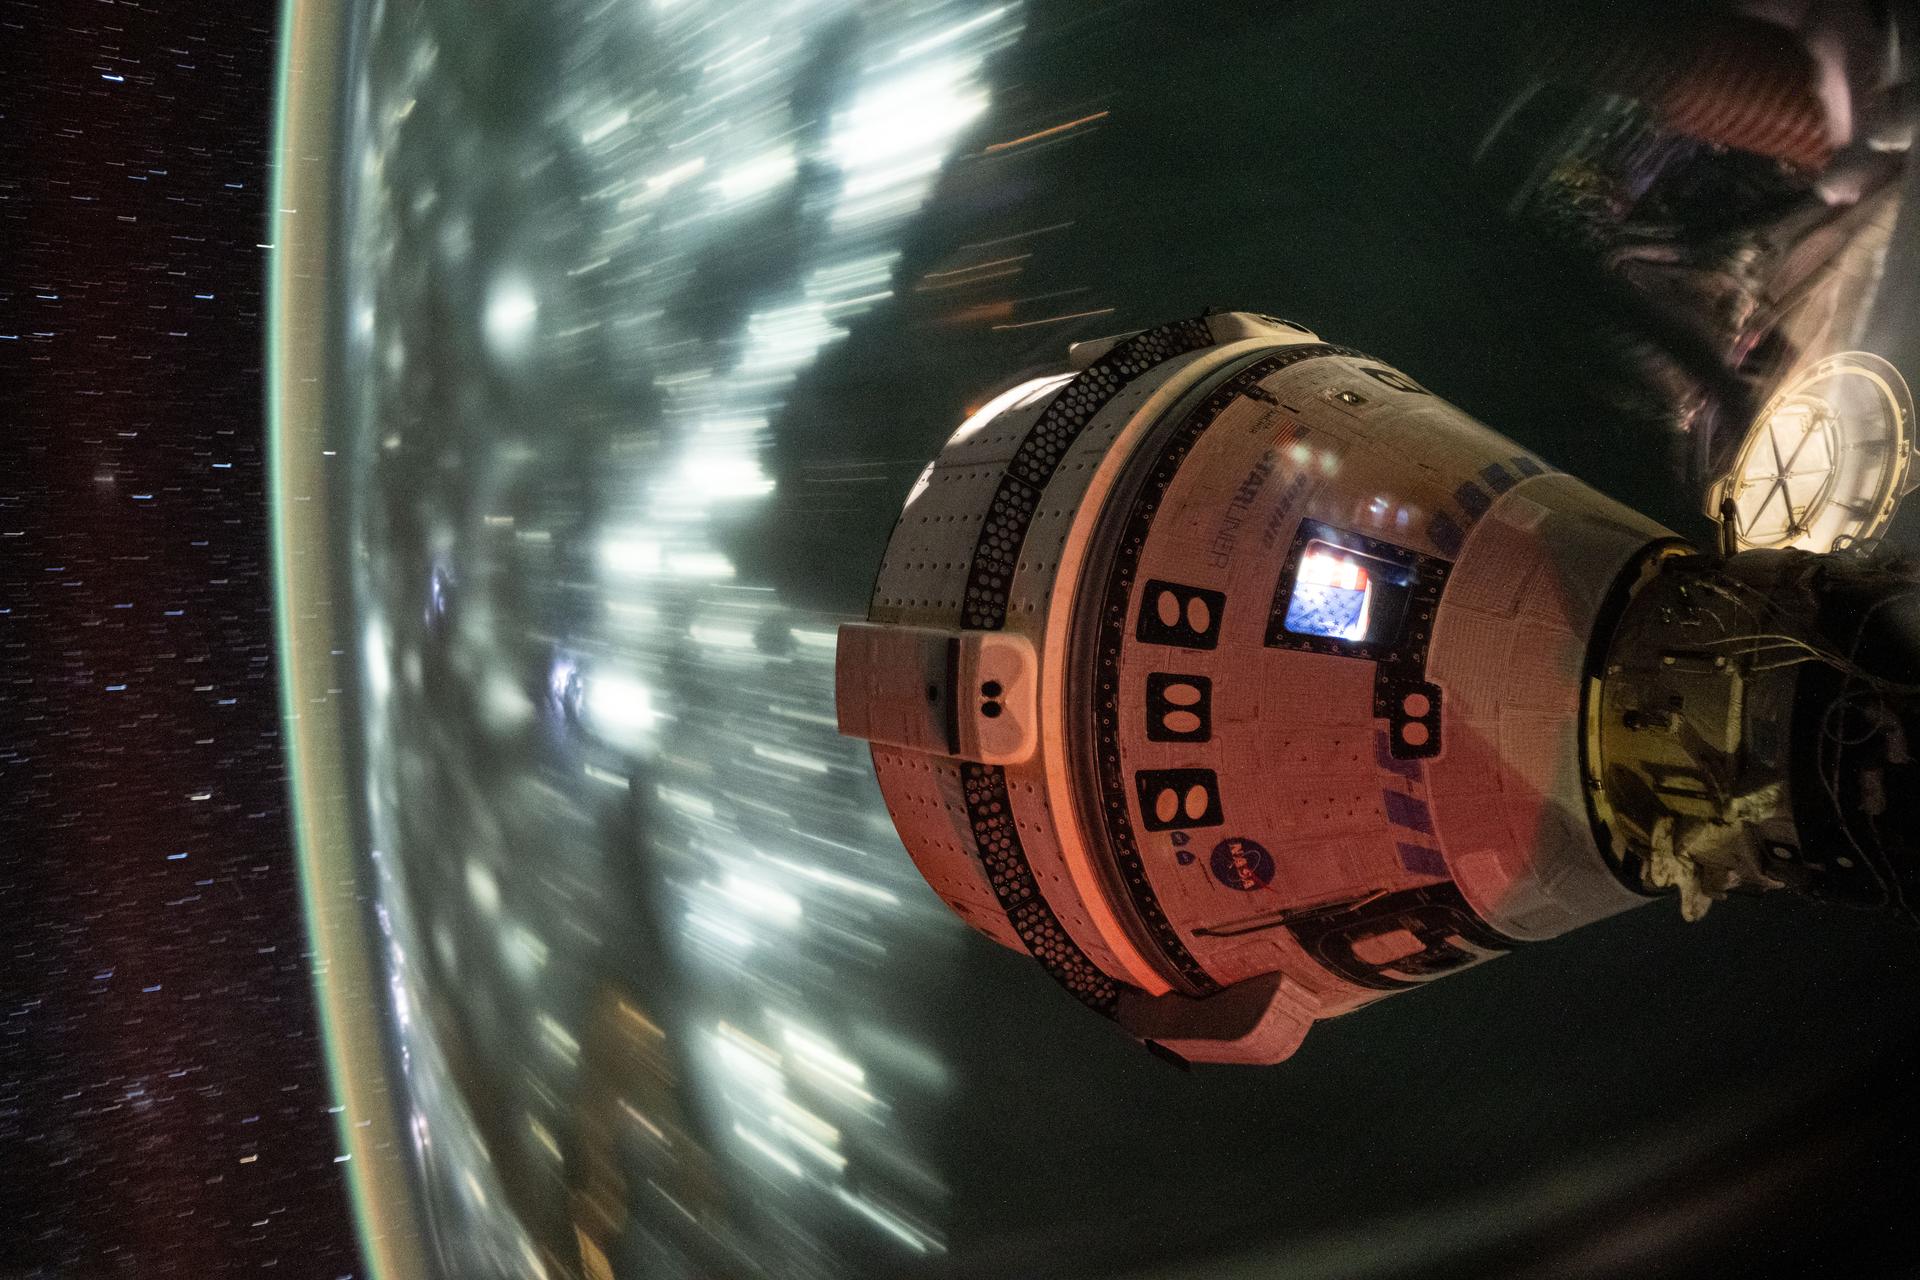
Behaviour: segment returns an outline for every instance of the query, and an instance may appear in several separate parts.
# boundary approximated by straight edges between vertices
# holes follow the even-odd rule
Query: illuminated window
[[[1295,635],[1312,636],[1363,644],[1385,643],[1397,637],[1405,614],[1410,575],[1401,565],[1317,538],[1306,545],[1296,569],[1284,617],[1284,628]]]

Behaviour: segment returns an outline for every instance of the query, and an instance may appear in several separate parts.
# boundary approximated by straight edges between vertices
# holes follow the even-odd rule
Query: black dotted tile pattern
[[[1146,537],[1165,493],[1194,444],[1221,414],[1273,373],[1309,359],[1331,356],[1366,358],[1358,352],[1331,344],[1315,343],[1286,348],[1264,357],[1224,383],[1168,437],[1129,513],[1108,576],[1095,658],[1094,737],[1102,816],[1110,848],[1134,907],[1164,956],[1195,992],[1209,995],[1222,987],[1192,956],[1162,908],[1146,874],[1128,810],[1128,781],[1122,768],[1119,743],[1118,668],[1126,637],[1131,595]]]
[[[969,629],[998,630],[1005,624],[1011,579],[1041,494],[1074,440],[1126,384],[1169,359],[1213,344],[1212,333],[1204,318],[1194,318],[1147,331],[1118,345],[1060,390],[1017,449],[997,490],[977,542],[962,607],[963,626]]]
[[[970,762],[963,765],[962,777],[967,814],[979,855],[997,898],[1023,944],[1051,976],[1088,1007],[1108,1016],[1114,1015],[1118,986],[1074,943],[1048,905],[1028,864],[1012,814],[1003,768]]]
[[[1058,392],[1019,446],[999,484],[974,550],[962,611],[963,627],[995,631],[1004,627],[1011,579],[1042,492],[1069,448],[1086,426],[1128,383],[1170,358],[1212,345],[1212,332],[1204,318],[1193,318],[1142,333],[1116,346]],[[976,846],[994,891],[1017,935],[1046,971],[1084,1004],[1106,1016],[1113,1016],[1118,987],[1071,938],[1048,905],[1031,870],[1012,815],[1003,767],[969,763],[963,766],[965,805]]]

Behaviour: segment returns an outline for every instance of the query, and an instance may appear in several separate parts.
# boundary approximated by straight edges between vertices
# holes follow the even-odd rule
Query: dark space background
[[[263,433],[263,318],[277,5],[256,0],[216,4],[0,0],[0,1124],[0,1276],[348,1276],[358,1271],[314,1012],[286,800],[274,669]]]

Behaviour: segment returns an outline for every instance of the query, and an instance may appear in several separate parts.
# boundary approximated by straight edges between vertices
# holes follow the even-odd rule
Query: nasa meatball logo
[[[1264,888],[1271,884],[1275,873],[1275,863],[1270,853],[1260,844],[1250,839],[1234,837],[1216,844],[1211,856],[1211,867],[1215,878],[1231,889],[1248,892]]]

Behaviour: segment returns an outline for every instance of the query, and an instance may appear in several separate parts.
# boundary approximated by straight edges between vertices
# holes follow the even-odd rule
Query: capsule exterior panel
[[[1017,387],[960,430],[916,487],[885,555],[868,624],[843,634],[842,724],[872,722],[862,702],[917,689],[956,726],[948,735],[874,742],[876,771],[904,843],[929,882],[976,929],[1031,953],[1081,1000],[1190,1058],[1270,1062],[1291,1052],[1308,1024],[1637,903],[1597,848],[1582,792],[1580,711],[1590,642],[1617,581],[1668,532],[1553,469],[1388,366],[1267,317],[1227,313],[1120,340],[1068,380]],[[980,633],[1014,632],[1030,642],[1032,697],[1015,711],[996,680],[961,682],[959,657]],[[997,724],[997,740],[1033,744],[1025,758],[988,762],[958,749],[972,717],[1036,716],[1030,735]],[[951,636],[951,662],[928,637]]]

